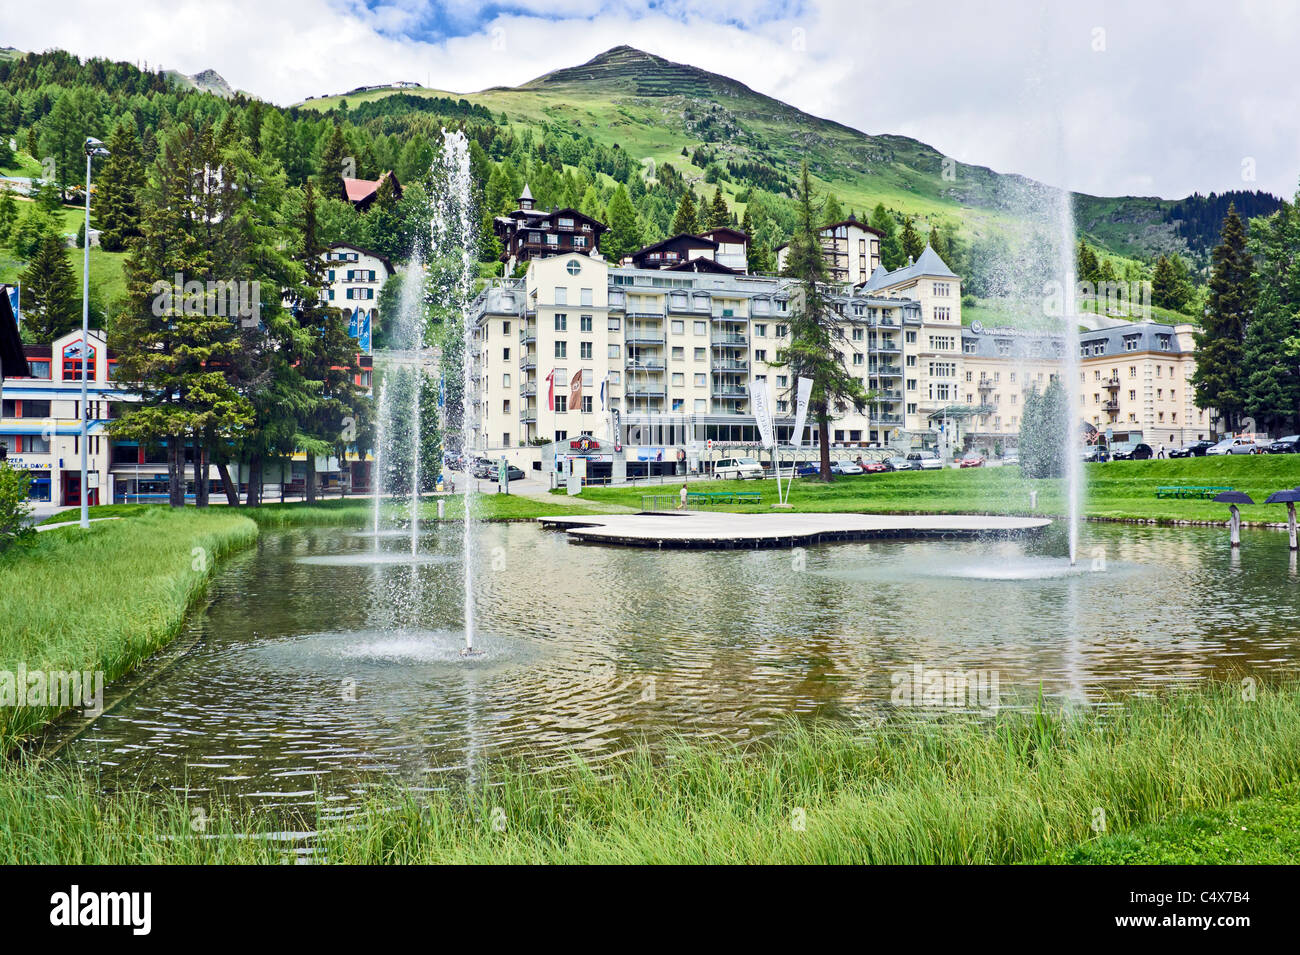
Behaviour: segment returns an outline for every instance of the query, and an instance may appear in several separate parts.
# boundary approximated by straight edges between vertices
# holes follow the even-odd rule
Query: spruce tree
[[[790,320],[790,345],[778,349],[774,366],[789,369],[787,399],[793,399],[799,377],[810,378],[813,383],[807,411],[818,429],[821,458],[820,478],[824,481],[831,481],[829,425],[835,414],[842,414],[850,404],[859,412],[873,399],[873,394],[864,390],[861,380],[850,373],[839,349],[848,345],[843,319],[831,304],[828,274],[819,233],[822,222],[806,160],[803,161],[796,196],[797,226],[788,248],[786,274],[799,281],[799,295]]]
[[[34,257],[21,275],[23,324],[24,338],[33,343],[47,343],[77,327],[80,322],[80,284],[72,267],[62,239],[53,233],[46,233],[42,238]]]
[[[139,195],[144,186],[145,174],[141,158],[141,146],[132,124],[125,122],[115,128],[108,142],[110,154],[99,174],[95,187],[94,216],[101,231],[100,244],[105,251],[116,252],[124,250],[129,240],[140,235],[139,222]]]
[[[1259,422],[1262,430],[1293,432],[1300,417],[1300,365],[1291,345],[1300,333],[1300,216],[1295,205],[1285,202],[1274,215],[1252,221],[1250,245],[1253,255],[1253,283],[1257,293],[1253,315],[1247,327],[1244,345],[1243,364],[1247,372],[1245,410]]]
[[[888,270],[896,270],[906,263],[906,256],[898,232],[897,222],[881,203],[874,208],[868,224],[882,233],[881,246],[881,258],[883,266]]]
[[[1244,412],[1246,400],[1246,372],[1243,362],[1246,331],[1250,322],[1255,299],[1251,256],[1247,249],[1245,230],[1234,206],[1230,205],[1222,226],[1220,244],[1213,250],[1208,302],[1200,330],[1195,333],[1197,365],[1193,378],[1196,405],[1203,409],[1216,409],[1229,430],[1235,430]]]
[[[715,192],[712,202],[709,208],[706,223],[706,228],[722,228],[730,226],[732,219],[731,213],[723,195],[722,189],[718,188]]]
[[[903,253],[908,261],[915,262],[923,252],[924,246],[914,224],[912,217],[908,216],[904,218],[903,227],[900,238]]]
[[[670,230],[672,235],[695,234],[699,231],[696,208],[693,193],[690,188],[686,189],[678,206]]]
[[[331,127],[322,146],[317,171],[318,180],[320,187],[321,198],[333,198],[346,200],[347,196],[343,180],[343,174],[346,168],[345,164],[351,155],[341,127],[335,122]]]
[[[638,250],[641,246],[640,234],[635,210],[624,186],[620,184],[615,190],[608,207],[607,213],[609,230],[600,238],[600,250],[609,261],[616,263],[623,257]]]

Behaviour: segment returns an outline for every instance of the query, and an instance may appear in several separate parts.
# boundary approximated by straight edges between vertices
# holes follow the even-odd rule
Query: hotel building
[[[798,283],[782,277],[744,274],[711,259],[715,249],[700,247],[704,257],[677,257],[668,268],[613,267],[596,253],[533,257],[523,278],[494,281],[471,305],[476,344],[472,358],[473,444],[478,453],[531,468],[585,434],[602,439],[590,475],[599,477],[625,464],[628,474],[672,471],[678,461],[703,468],[730,449],[756,453],[759,438],[750,398],[756,388],[769,389],[780,441],[789,441],[793,427],[793,382],[788,370],[772,364],[789,340],[789,321],[800,295]],[[846,367],[878,398],[861,412],[839,408],[831,427],[832,443],[844,447],[933,445],[939,433],[930,416],[956,400],[961,352],[960,281],[930,250],[916,263],[890,274],[879,269],[862,288],[843,286],[833,302],[843,319],[841,351]],[[811,423],[804,436],[805,447],[817,437]],[[650,261],[639,252],[632,260]]]

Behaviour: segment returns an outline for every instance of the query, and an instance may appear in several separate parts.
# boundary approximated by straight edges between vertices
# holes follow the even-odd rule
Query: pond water
[[[1081,705],[1206,677],[1292,676],[1298,667],[1300,580],[1284,534],[1248,531],[1240,555],[1231,555],[1224,530],[1086,525],[1081,569],[1069,569],[1059,532],[1036,541],[878,542],[753,551],[659,551],[579,545],[531,524],[488,524],[474,529],[480,658],[463,660],[460,526],[431,529],[413,563],[407,539],[374,539],[338,528],[267,532],[255,549],[229,560],[212,583],[209,606],[192,615],[180,645],[189,649],[65,749],[65,756],[100,771],[103,783],[222,792],[274,807],[314,802],[318,792],[344,812],[359,791],[383,779],[426,788],[477,775],[485,761],[519,756],[541,770],[577,752],[598,759],[674,734],[746,740],[767,734],[789,717],[856,718],[889,710],[896,677],[919,666],[929,671],[994,671],[1003,699],[1031,700],[1039,693]]]

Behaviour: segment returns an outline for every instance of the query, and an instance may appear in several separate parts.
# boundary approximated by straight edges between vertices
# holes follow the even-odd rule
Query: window
[[[766,362],[766,353],[765,349],[756,349],[754,355],[755,361],[760,362]]]
[[[671,404],[671,410],[674,412],[680,412],[684,410],[684,399],[678,398],[673,398]]]
[[[698,387],[706,386],[707,382],[707,376],[703,373],[696,373],[694,376],[694,384]]]
[[[558,442],[562,442],[567,440],[567,431],[556,430],[555,435],[555,440]]]
[[[503,360],[508,362],[510,359],[510,348],[506,347],[508,348],[503,348]]]
[[[951,320],[951,308],[946,306],[942,307],[935,307],[934,312],[934,319],[937,321],[941,321],[946,322]]]
[[[38,379],[50,379],[51,373],[51,362],[47,359],[41,360],[29,360],[28,365],[30,377]]]
[[[852,357],[852,365],[859,366],[863,364],[863,354],[855,352]]]
[[[554,316],[554,331],[567,331],[567,314],[561,313],[556,313]]]
[[[581,409],[583,413],[591,413],[593,409],[593,397],[589,395],[582,396]]]
[[[916,331],[912,330],[905,331],[905,339],[906,343],[913,344],[917,343],[918,340]]]
[[[695,399],[694,406],[696,413],[702,413],[707,412],[707,399]]]
[[[559,305],[567,305],[567,287],[556,287],[554,291],[554,304]]]
[[[929,345],[931,350],[953,350],[955,346],[954,344],[955,340],[952,336],[937,336],[931,335],[929,338]]]
[[[504,414],[509,414],[510,410],[510,405],[511,403],[509,399],[505,399],[502,403],[502,410]]]
[[[567,357],[567,342],[563,340],[557,340],[554,344],[554,356],[557,358],[563,358]]]
[[[696,336],[702,336],[707,334],[707,323],[703,321],[695,321],[693,324],[693,331]]]
[[[502,375],[503,377],[502,384],[504,388],[511,388],[511,375],[508,373]]]
[[[607,323],[607,329],[613,331],[619,330],[621,326],[619,317],[609,317]]]
[[[562,393],[558,393],[558,389],[555,398],[555,413],[563,413],[567,412],[567,395]]]
[[[591,306],[593,303],[593,290],[589,288],[582,288],[580,291],[580,304],[584,306]]]
[[[701,347],[696,347],[694,350],[694,361],[703,361],[706,357],[706,349]]]
[[[767,324],[755,324],[754,328],[756,337],[767,337]]]
[[[588,360],[592,359],[593,355],[593,346],[591,341],[582,341],[580,344],[580,358]]]
[[[673,346],[671,350],[671,357],[673,361],[684,361],[684,346]]]
[[[675,387],[684,387],[685,383],[684,373],[680,372],[674,372],[671,376],[671,384]]]
[[[776,327],[776,337],[786,337],[788,334],[788,326],[783,324],[778,324]]]
[[[617,359],[620,354],[620,346],[617,344],[609,344],[607,354],[610,359]]]
[[[937,297],[949,297],[951,294],[951,287],[950,283],[944,282],[943,283],[937,282],[933,286],[933,294]]]
[[[580,315],[580,332],[593,332],[593,317],[590,315]]]
[[[684,335],[684,320],[672,320],[670,323],[670,330],[673,335]]]
[[[777,375],[777,383],[779,387],[788,387],[788,375]]]

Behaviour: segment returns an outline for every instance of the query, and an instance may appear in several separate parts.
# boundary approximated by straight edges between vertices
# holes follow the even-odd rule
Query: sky
[[[507,0],[503,2],[394,0],[136,0],[109,5],[100,0],[59,0],[59,17],[6,18],[0,43],[31,51],[57,48],[193,72],[213,68],[235,87],[281,104],[367,85],[406,79],[457,93],[520,83],[622,44],[721,73],[811,113],[872,133],[910,135],[962,161],[1100,195],[1157,195],[1169,198],[1229,189],[1263,189],[1291,198],[1300,176],[1300,75],[1293,65],[1300,46],[1300,5],[1291,0],[1105,0],[1083,3],[1054,0],[790,0],[783,2],[724,0]]]

